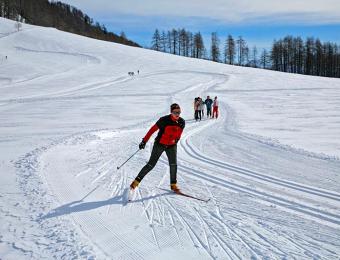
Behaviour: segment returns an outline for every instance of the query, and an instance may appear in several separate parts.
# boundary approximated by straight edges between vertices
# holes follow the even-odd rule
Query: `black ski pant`
[[[201,110],[195,110],[195,118],[196,122],[198,119],[201,120]]]
[[[211,117],[212,113],[211,115],[211,106],[209,109],[207,106],[207,117],[211,116],[209,117]]]
[[[136,178],[140,183],[144,177],[154,168],[162,153],[165,151],[168,158],[170,169],[170,183],[172,184],[176,184],[177,182],[177,145],[168,146],[160,144],[157,142],[155,142],[152,150],[150,158],[148,162],[141,170]]]

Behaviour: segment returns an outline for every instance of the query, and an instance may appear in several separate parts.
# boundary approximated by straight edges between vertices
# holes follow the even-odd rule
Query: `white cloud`
[[[79,8],[90,14],[92,13],[109,15],[110,13],[149,16],[164,16],[197,17],[212,18],[232,23],[241,23],[260,20],[274,22],[272,21],[294,22],[314,24],[335,23],[340,22],[340,0],[243,0],[166,0],[125,0],[121,1],[99,0],[64,0],[63,2],[68,3]]]

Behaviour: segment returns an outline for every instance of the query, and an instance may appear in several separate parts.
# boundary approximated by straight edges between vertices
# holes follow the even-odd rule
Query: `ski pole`
[[[124,165],[136,154],[141,150],[139,149],[129,157],[122,165],[118,166],[117,165],[117,170],[118,170]]]

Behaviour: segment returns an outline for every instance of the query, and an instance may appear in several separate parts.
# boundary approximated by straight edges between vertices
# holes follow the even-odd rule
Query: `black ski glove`
[[[142,141],[139,145],[139,149],[144,149],[146,145],[146,141],[145,143],[143,139]]]

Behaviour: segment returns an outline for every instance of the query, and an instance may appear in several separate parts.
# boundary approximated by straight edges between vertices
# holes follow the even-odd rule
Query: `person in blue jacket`
[[[208,119],[210,115],[210,117],[212,116],[211,111],[212,106],[213,102],[213,100],[209,97],[211,96],[207,96],[207,99],[203,102],[206,104],[207,110],[207,115]]]

